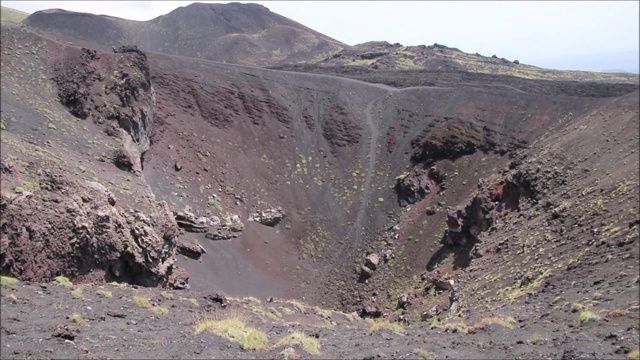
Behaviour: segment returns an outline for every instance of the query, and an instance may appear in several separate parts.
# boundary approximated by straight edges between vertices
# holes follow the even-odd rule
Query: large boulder
[[[249,217],[249,221],[255,221],[267,226],[271,226],[272,227],[277,225],[286,215],[281,208],[272,208],[262,211],[258,211]]]
[[[201,255],[206,253],[206,250],[199,244],[197,242],[189,243],[182,241],[178,241],[177,246],[177,252],[180,254],[196,260],[200,259]]]
[[[369,254],[366,258],[365,266],[373,270],[376,270],[377,266],[378,266],[380,259],[379,255],[374,253],[375,254]]]

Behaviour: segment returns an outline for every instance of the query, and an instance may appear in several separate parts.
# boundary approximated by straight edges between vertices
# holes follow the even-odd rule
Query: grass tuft
[[[165,316],[168,315],[169,311],[169,308],[161,306],[157,306],[150,309],[157,315],[161,316]]]
[[[125,283],[119,283],[115,281],[109,283],[110,285],[115,286],[121,289],[125,289],[127,288],[127,284]]]
[[[497,317],[493,317],[483,318],[479,322],[468,328],[468,333],[473,333],[478,330],[483,329],[489,326],[494,325],[498,325],[506,328],[513,329],[513,323],[514,325],[516,320],[511,317],[501,318],[503,317]]]
[[[371,326],[367,334],[369,335],[381,330],[387,330],[396,333],[400,334],[404,333],[405,329],[400,323],[390,322],[386,320],[375,320],[367,319]]]
[[[573,303],[571,306],[571,312],[573,313],[583,311],[586,309],[586,306],[582,304],[578,303]]]
[[[70,320],[76,324],[82,326],[87,326],[89,325],[87,321],[79,314],[77,313],[75,313],[70,316]]]
[[[82,288],[78,288],[72,291],[71,290],[71,294],[74,298],[79,299],[84,299],[84,294]]]
[[[14,288],[21,282],[17,279],[12,277],[6,276],[0,276],[0,284],[1,286],[5,286],[10,288]]]
[[[469,326],[461,322],[453,322],[441,323],[436,320],[432,321],[430,325],[431,328],[439,328],[445,330],[445,331],[458,332],[466,334],[472,334],[480,330],[492,325],[498,325],[509,329],[513,329],[513,325],[517,322],[511,317],[502,317],[494,316],[481,319],[476,324]]]
[[[247,326],[248,316],[244,314],[237,313],[220,316],[208,313],[201,316],[195,323],[195,334],[197,335],[206,332],[211,332],[219,336],[224,337],[231,341],[238,343],[246,350],[253,351],[263,351],[268,349],[268,335],[260,330]]]
[[[319,355],[321,347],[320,341],[316,338],[312,337],[300,332],[295,332],[279,340],[273,347],[276,348],[289,345],[298,344],[302,346],[305,351],[311,355]]]
[[[54,280],[56,284],[64,287],[69,289],[73,287],[73,283],[70,280],[70,279],[64,276],[57,276]]]
[[[95,292],[99,295],[100,295],[105,298],[112,298],[113,295],[111,291],[103,290],[98,290]]]
[[[134,294],[133,301],[137,306],[144,308],[151,308],[152,306],[148,299],[140,296],[135,296]]]
[[[578,325],[581,326],[591,321],[601,320],[601,317],[595,313],[589,310],[583,310],[580,314],[579,318],[579,322]]]
[[[432,354],[424,350],[420,350],[418,354],[420,358],[420,359],[425,360],[434,360],[434,358]]]

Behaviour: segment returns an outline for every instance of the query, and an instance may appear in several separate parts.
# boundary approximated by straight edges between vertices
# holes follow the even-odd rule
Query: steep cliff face
[[[146,55],[134,46],[124,46],[114,50],[113,54],[104,53],[98,54],[95,50],[68,48],[54,62],[53,69],[54,75],[53,79],[58,88],[59,101],[67,107],[72,114],[81,119],[89,119],[99,124],[103,124],[107,134],[122,138],[122,148],[113,153],[113,161],[120,167],[139,175],[142,169],[142,155],[149,149],[151,132],[154,119],[155,91],[151,85]]]

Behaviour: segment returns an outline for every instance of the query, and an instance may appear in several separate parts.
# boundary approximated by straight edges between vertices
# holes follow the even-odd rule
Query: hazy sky
[[[350,45],[373,40],[385,40],[391,43],[399,42],[404,45],[414,45],[439,43],[471,53],[477,52],[487,56],[493,55],[545,67],[599,71],[617,69],[638,72],[640,50],[640,1],[547,1],[498,1],[494,2],[474,1],[372,1],[368,2],[360,1],[248,1],[262,4],[277,13]],[[194,1],[104,1],[100,2],[68,1],[2,1],[2,5],[28,12],[53,8],[115,16],[135,20],[148,20],[167,13],[180,6],[186,6]],[[229,1],[199,1],[214,3],[226,3]]]

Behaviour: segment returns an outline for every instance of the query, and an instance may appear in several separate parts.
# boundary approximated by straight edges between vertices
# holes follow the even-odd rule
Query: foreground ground
[[[116,284],[94,285],[62,285],[57,282],[47,284],[23,283],[2,287],[2,358],[79,358],[86,359],[109,358],[116,359],[139,358],[358,358],[561,358],[565,359],[596,358],[622,359],[638,345],[638,305],[602,314],[597,318],[581,319],[581,311],[572,312],[572,305],[561,300],[551,307],[542,321],[524,315],[515,319],[494,317],[467,324],[470,329],[465,328],[460,320],[451,323],[457,326],[421,324],[410,326],[379,321],[363,320],[356,315],[320,309],[294,300],[245,298],[229,298],[222,303],[219,296],[188,291],[163,291]],[[208,320],[223,320],[230,318],[243,320],[246,327],[230,322],[224,332],[237,340],[207,332],[196,334],[197,327]],[[304,346],[292,341],[280,341],[293,333],[301,333]],[[604,310],[608,301],[606,297],[597,302],[600,309]],[[259,330],[267,336],[263,340],[259,335]]]

